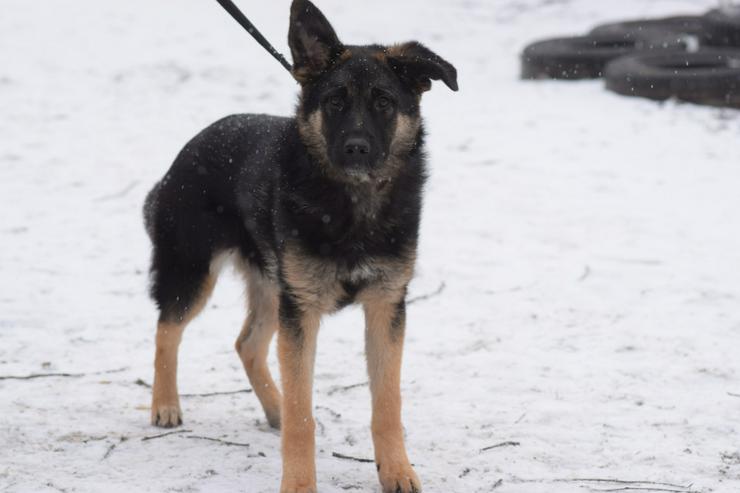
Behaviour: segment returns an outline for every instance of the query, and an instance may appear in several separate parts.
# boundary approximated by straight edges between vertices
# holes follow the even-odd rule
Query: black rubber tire
[[[619,57],[640,52],[673,51],[683,52],[688,48],[685,40],[678,39],[673,33],[651,30],[626,40],[622,36],[600,35],[549,39],[531,44],[525,48],[521,56],[521,78],[526,79],[564,79],[568,80],[601,78],[607,63]]]
[[[740,50],[724,49],[708,49],[692,53],[651,53],[634,55],[621,58],[608,64],[605,74],[607,89],[622,95],[641,97],[657,100],[666,100],[672,98],[705,105],[740,108]]]
[[[715,9],[710,11],[704,16],[704,20],[712,34],[712,38],[708,44],[720,47],[740,47],[740,8],[736,13],[725,11],[721,9]]]
[[[590,31],[589,35],[605,35],[619,37],[626,39],[632,39],[645,33],[660,30],[678,35],[682,34],[696,37],[700,44],[704,44],[711,43],[713,36],[713,32],[704,16],[674,16],[672,17],[653,19],[640,19],[599,25]]]

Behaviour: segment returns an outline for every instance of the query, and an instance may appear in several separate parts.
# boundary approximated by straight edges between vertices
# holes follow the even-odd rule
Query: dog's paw
[[[166,428],[170,428],[178,426],[182,424],[182,413],[178,404],[170,405],[157,405],[152,405],[151,418],[151,424],[155,426]]]
[[[383,493],[421,493],[422,490],[420,480],[409,463],[382,463],[377,466],[379,478],[383,489]]]
[[[291,481],[283,480],[280,489],[280,493],[317,493],[317,489],[315,483],[309,484],[311,482],[303,481]]]
[[[268,423],[271,428],[278,430],[281,428],[281,417],[279,408],[277,412],[265,412],[266,418]]]

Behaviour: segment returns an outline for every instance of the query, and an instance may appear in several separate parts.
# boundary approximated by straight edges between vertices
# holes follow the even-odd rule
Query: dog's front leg
[[[365,302],[366,330],[366,348],[369,378],[372,397],[372,433],[375,450],[375,459],[379,477],[384,493],[409,493],[421,491],[421,484],[408,459],[404,444],[401,414],[400,376],[405,325],[405,300],[402,296],[400,299],[386,298]]]
[[[280,325],[278,337],[278,352],[283,393],[282,414],[282,449],[283,471],[280,493],[316,493],[315,452],[315,423],[312,414],[312,385],[317,335],[320,317],[318,313],[309,313],[298,306],[294,298],[288,294],[282,294],[280,305]]]

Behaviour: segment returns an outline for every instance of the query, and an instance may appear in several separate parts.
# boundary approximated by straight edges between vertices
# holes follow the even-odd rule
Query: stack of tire
[[[600,25],[584,36],[543,40],[529,45],[522,54],[522,79],[562,79],[569,80],[605,78],[607,89],[623,95],[649,98],[655,100],[677,99],[700,104],[740,108],[740,7],[713,10],[703,15],[639,20]]]

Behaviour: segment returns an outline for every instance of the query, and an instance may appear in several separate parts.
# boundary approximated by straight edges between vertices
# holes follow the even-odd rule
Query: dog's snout
[[[365,155],[369,154],[370,150],[370,145],[369,141],[365,138],[359,137],[353,137],[348,139],[345,143],[344,148],[345,153],[351,155]]]

